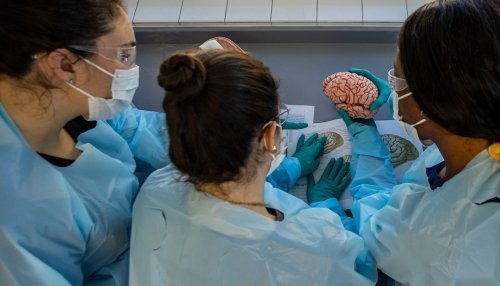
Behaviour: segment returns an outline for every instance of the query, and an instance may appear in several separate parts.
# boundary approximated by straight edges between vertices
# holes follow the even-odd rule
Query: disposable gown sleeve
[[[359,224],[359,234],[364,240],[367,247],[373,255],[377,262],[377,266],[397,281],[406,284],[408,277],[414,277],[424,273],[429,261],[422,259],[407,246],[412,245],[419,244],[418,239],[415,239],[407,223],[406,215],[402,210],[406,204],[413,205],[419,205],[420,194],[409,194],[408,192],[399,190],[409,186],[403,184],[395,187],[393,194],[385,193],[379,193],[362,199],[356,202],[355,209],[353,206],[353,216],[360,219],[355,222]],[[438,282],[437,285],[444,285]],[[436,244],[438,250],[440,246]],[[436,254],[441,252],[436,250]]]
[[[290,188],[294,186],[300,176],[301,170],[300,163],[298,159],[294,157],[285,157],[281,163],[276,170],[271,173],[265,180],[270,183],[275,188],[288,192]]]
[[[328,208],[339,216],[343,225],[346,230],[357,233],[357,231],[354,220],[346,214],[344,210],[339,201],[335,198],[330,198],[328,199],[323,201],[311,203],[310,206],[314,208]]]
[[[273,206],[279,209],[285,209],[285,217],[293,213],[301,212],[315,215],[310,217],[311,220],[307,223],[304,220],[304,225],[323,223],[330,218],[333,224],[339,225],[336,214],[323,213],[319,210],[309,211],[304,211],[305,203],[301,200],[293,196],[277,190],[272,192],[266,187],[265,194],[265,199],[266,203],[271,201]],[[375,260],[369,251],[363,247],[358,253],[354,265],[355,271],[371,281],[374,285],[377,280],[377,269]],[[350,239],[359,235],[348,232],[344,232],[344,234],[337,237],[330,237],[331,241],[336,241],[345,247],[343,249],[355,248],[355,239]],[[332,198],[321,202],[314,203],[314,208],[325,208],[341,210],[345,217],[347,217],[337,199]],[[342,276],[345,274],[339,269],[337,275]],[[350,265],[350,261],[345,260],[345,265]],[[326,230],[330,224],[325,224],[324,230]]]
[[[354,122],[347,128],[352,137],[352,145],[353,147],[350,168],[352,180],[350,187],[351,194],[354,200],[362,198],[381,191],[389,191],[392,187],[396,185],[396,178],[391,160],[391,156],[376,127],[367,125],[358,122]]]
[[[368,223],[369,219],[373,214],[386,205],[393,187],[396,185],[396,181],[390,154],[379,133],[376,127],[367,125],[358,122],[354,122],[347,128],[352,137],[352,143],[353,147],[350,167],[352,182],[349,190],[353,198],[353,205],[352,210],[355,224],[358,231],[364,223]],[[368,199],[361,201],[364,198]]]
[[[14,238],[6,231],[0,230],[0,285],[20,286],[27,285],[31,285],[50,286],[55,285],[68,286],[72,285],[67,279],[57,271],[41,260],[33,253],[32,253],[15,242]]]
[[[153,169],[157,169],[167,165],[170,161],[168,157],[168,134],[166,124],[166,119],[164,113],[150,111],[140,110],[134,107],[130,107],[114,118],[106,121],[112,128],[126,140],[135,158],[139,159],[153,167]]]

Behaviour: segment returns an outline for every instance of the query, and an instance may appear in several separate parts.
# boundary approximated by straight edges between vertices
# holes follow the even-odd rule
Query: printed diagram
[[[343,145],[344,141],[341,135],[335,132],[327,131],[329,132],[324,132],[319,134],[319,137],[326,137],[327,139],[324,148],[324,153],[322,154],[326,154],[331,152],[337,148]]]
[[[288,134],[288,155],[294,154],[296,147],[296,143],[300,135],[304,134],[306,139],[315,133],[327,138],[323,155],[317,170],[312,174],[317,182],[331,158],[338,158],[342,157],[345,161],[350,161],[352,153],[352,139],[344,123],[340,118],[335,120],[319,123],[310,124],[307,128],[298,130],[291,130]],[[422,151],[421,146],[418,142],[415,142],[403,132],[394,120],[382,120],[375,121],[381,137],[391,154],[391,159],[397,183],[401,182],[403,176],[406,171]],[[289,193],[307,201],[307,182],[306,178],[302,178],[297,181],[295,186],[290,189]],[[345,209],[349,209],[352,204],[352,198],[349,192],[345,191],[339,199],[340,203]]]
[[[404,138],[400,136],[392,134],[381,134],[382,139],[388,148],[391,154],[391,161],[394,168],[398,167],[398,166],[410,161],[414,160],[418,157],[419,153],[417,149],[411,142]]]

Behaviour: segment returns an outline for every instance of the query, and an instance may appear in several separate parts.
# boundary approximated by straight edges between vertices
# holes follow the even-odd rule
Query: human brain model
[[[374,83],[368,79],[355,73],[345,72],[338,72],[327,77],[323,82],[323,91],[325,95],[335,102],[337,109],[343,109],[353,118],[362,118],[367,119],[371,118],[376,114],[378,110],[370,111],[369,108],[370,104],[374,102],[378,95],[378,90]]]

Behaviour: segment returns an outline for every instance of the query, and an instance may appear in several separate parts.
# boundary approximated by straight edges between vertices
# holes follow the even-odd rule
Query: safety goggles
[[[281,125],[282,125],[286,122],[287,122],[289,116],[290,110],[285,104],[280,104],[280,112],[277,118],[276,118],[280,124]]]
[[[136,57],[136,45],[131,46],[117,47],[99,47],[99,49],[95,47],[84,46],[76,45],[70,45],[69,48],[75,50],[88,52],[96,54],[106,59],[113,61],[117,60],[128,68],[132,67],[135,63]],[[109,50],[114,51],[115,55],[115,59],[106,56],[98,51],[101,50]]]
[[[388,71],[388,82],[391,89],[393,91],[398,92],[396,91],[401,91],[408,87],[406,80],[395,76],[394,73],[394,68],[393,68]]]
[[[290,110],[285,104],[281,104],[280,107],[280,111],[279,115],[274,118],[263,126],[262,130],[264,130],[273,122],[278,122],[277,126],[280,130],[280,147],[278,153],[281,154],[286,154],[286,151],[288,147],[288,144],[287,135],[285,131],[282,127],[283,123],[287,122]]]
[[[286,122],[287,122],[290,110],[289,109],[286,105],[282,104],[280,106],[280,113],[276,116],[270,121],[265,124],[262,128],[262,130],[266,129],[272,122],[277,122],[278,124],[278,128],[282,129],[282,125]]]

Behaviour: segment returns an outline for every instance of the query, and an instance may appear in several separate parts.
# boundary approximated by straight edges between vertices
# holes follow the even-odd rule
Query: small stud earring
[[[72,78],[68,80],[68,83],[73,84],[75,83],[74,79]]]
[[[277,147],[274,145],[271,151],[273,153],[275,153],[277,151]]]

